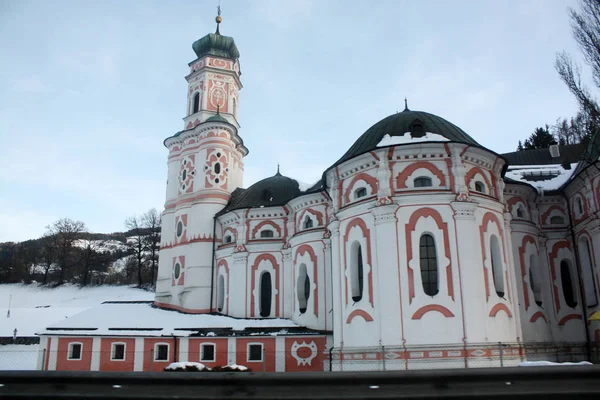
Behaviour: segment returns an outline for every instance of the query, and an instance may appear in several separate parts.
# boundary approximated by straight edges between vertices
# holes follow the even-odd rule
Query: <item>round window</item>
[[[221,168],[220,163],[216,163],[214,166],[214,170],[215,174],[219,174],[221,172]]]
[[[179,278],[180,274],[181,267],[179,263],[177,262],[174,267],[174,278],[177,279]]]
[[[180,220],[177,225],[176,233],[179,238],[182,235],[183,231],[183,222]]]
[[[187,171],[184,169],[182,172],[182,181],[185,181],[187,176]]]

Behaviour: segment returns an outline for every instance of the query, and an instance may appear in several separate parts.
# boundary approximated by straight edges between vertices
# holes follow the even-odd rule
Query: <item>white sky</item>
[[[403,98],[408,96],[409,108],[434,113],[458,125],[485,146],[499,153],[515,150],[518,139],[525,139],[537,127],[576,114],[576,103],[552,67],[556,52],[566,50],[579,59],[566,11],[576,1],[550,0],[377,1],[339,0],[324,1],[222,0],[223,19],[220,33],[234,37],[241,54],[243,90],[240,95],[240,133],[251,153],[245,158],[245,186],[275,173],[279,162],[282,174],[313,183],[370,125],[403,108]],[[186,103],[187,64],[195,59],[191,43],[215,29],[216,1],[180,0],[103,0],[44,1],[0,0],[0,136],[0,241],[20,241],[40,236],[48,224],[63,216],[81,220],[94,232],[123,231],[125,217],[145,212],[152,207],[162,210],[165,192],[167,152],[161,141],[182,129]]]

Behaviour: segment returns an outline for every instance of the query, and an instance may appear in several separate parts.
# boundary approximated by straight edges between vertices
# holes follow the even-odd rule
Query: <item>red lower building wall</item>
[[[92,348],[93,338],[71,337],[61,337],[56,340],[58,340],[56,370],[83,371],[87,371],[91,370]],[[72,360],[68,359],[69,353],[69,343],[82,343],[81,356],[81,360]]]
[[[163,369],[176,359],[174,351],[175,351],[174,341],[178,339],[166,337],[164,338],[144,338],[144,364],[143,371],[154,371],[158,372],[165,370]],[[155,361],[156,355],[154,349],[156,344],[166,344],[169,346],[168,357],[167,361]],[[179,343],[177,343],[177,347],[179,348]]]
[[[99,366],[100,371],[134,371],[135,349],[135,338],[111,338],[101,338],[100,368]],[[125,360],[111,360],[112,343],[125,343]]]
[[[236,341],[236,364],[246,366],[254,372],[262,372],[263,370],[267,372],[276,372],[276,357],[285,357],[285,354],[277,354],[275,346],[275,338],[238,338]],[[248,344],[252,343],[262,343],[264,352],[263,357],[263,361],[248,361]]]
[[[223,366],[227,365],[228,357],[228,338],[217,338],[213,339],[205,338],[200,339],[190,338],[188,346],[188,361],[195,362],[200,362],[209,367]],[[215,362],[203,361],[200,358],[201,344],[215,344]]]
[[[324,362],[327,356],[326,337],[285,337],[285,372],[297,372],[320,371],[324,371]]]

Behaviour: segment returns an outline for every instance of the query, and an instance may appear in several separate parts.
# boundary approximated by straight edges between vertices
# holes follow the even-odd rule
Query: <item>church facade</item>
[[[436,115],[407,108],[374,124],[310,187],[279,173],[243,189],[244,157],[248,152],[241,137],[238,116],[241,88],[239,53],[233,39],[215,32],[192,44],[197,58],[189,64],[187,106],[183,130],[164,140],[168,152],[168,177],[155,303],[130,305],[132,321],[138,307],[177,316],[177,322],[153,321],[159,330],[170,324],[169,336],[154,334],[152,330],[100,322],[97,331],[82,332],[84,321],[71,318],[42,332],[41,369],[69,369],[70,342],[81,343],[80,353],[89,348],[89,359],[75,369],[104,369],[100,354],[123,342],[132,357],[130,370],[158,370],[170,361],[199,361],[210,365],[240,363],[257,370],[289,371],[447,368],[514,365],[528,358],[552,359],[557,344],[567,344],[572,349],[585,349],[600,341],[600,323],[591,318],[598,310],[600,229],[600,172],[595,166],[599,155],[578,145],[500,155],[484,147],[459,127]]]

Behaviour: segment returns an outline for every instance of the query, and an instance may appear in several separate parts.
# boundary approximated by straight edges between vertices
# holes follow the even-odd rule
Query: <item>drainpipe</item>
[[[173,358],[174,362],[178,362],[177,351],[177,337],[173,334],[170,335],[173,337],[174,344],[173,348],[174,350]]]
[[[578,275],[579,290],[581,299],[586,342],[586,355],[589,362],[591,360],[590,337],[588,326],[587,308],[587,304],[585,292],[585,288],[583,284],[583,276],[581,268],[578,245],[576,240],[571,212],[571,207],[568,199],[565,193],[561,192],[562,195],[566,201],[569,220],[571,239],[573,243],[573,250],[575,254],[575,263],[577,267]]]
[[[215,215],[213,218],[213,235],[212,246],[211,269],[211,278],[210,301],[210,308],[209,312],[212,314],[213,310],[213,306],[214,284],[215,262],[216,245],[215,247],[216,241],[216,224],[217,220]]]

